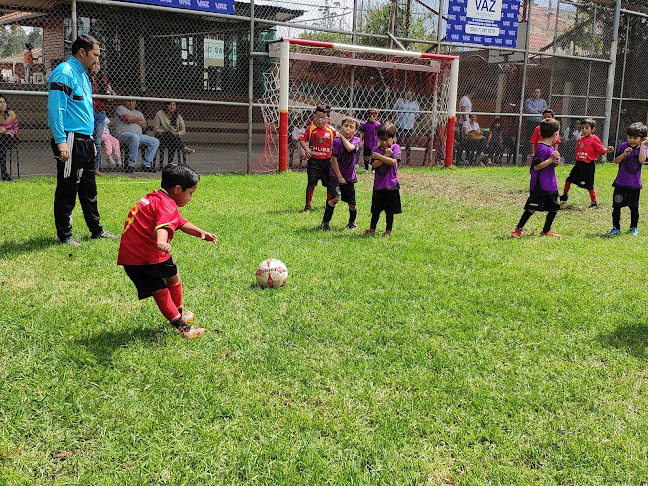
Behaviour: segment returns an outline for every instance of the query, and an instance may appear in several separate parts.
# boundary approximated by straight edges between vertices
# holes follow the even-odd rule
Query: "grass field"
[[[361,237],[370,220],[371,175],[361,174],[358,186],[359,229],[347,230],[347,205],[337,206],[330,234],[318,230],[324,207],[324,189],[316,189],[313,213],[303,215],[305,174],[204,176],[193,200],[181,213],[193,223],[220,236],[217,247],[181,233],[173,240],[173,253],[184,281],[185,305],[208,330],[202,338],[186,341],[167,325],[151,298],[140,302],[122,269],[116,266],[117,240],[91,241],[79,208],[75,209],[74,231],[84,245],[74,249],[56,245],[52,209],[55,181],[47,177],[0,184],[0,485],[226,484],[549,485],[645,484],[648,477],[648,367],[646,310],[648,225],[641,218],[639,237],[628,235],[629,211],[622,210],[623,235],[610,239],[613,163],[597,167],[597,188],[602,209],[588,212],[588,192],[573,187],[567,208],[558,214],[553,228],[563,239],[540,237],[544,214],[532,216],[521,239],[509,239],[528,195],[528,168],[416,169],[399,171],[404,213],[395,217],[393,237]],[[100,178],[99,203],[104,227],[118,234],[133,203],[158,185],[158,179]],[[282,289],[262,290],[255,285],[254,269],[266,256],[282,259],[291,275]],[[570,167],[557,168],[561,185]],[[377,231],[384,230],[384,214]]]

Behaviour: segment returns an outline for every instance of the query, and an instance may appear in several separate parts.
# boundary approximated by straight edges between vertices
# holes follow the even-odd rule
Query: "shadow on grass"
[[[599,336],[600,341],[606,345],[626,352],[634,357],[648,359],[647,345],[648,343],[648,323],[635,323],[627,324],[620,324],[614,331]]]
[[[7,241],[0,244],[0,257],[5,257],[15,255],[15,254],[41,250],[53,246],[58,246],[58,240],[52,237],[46,237],[42,236],[24,241]]]
[[[165,326],[157,323],[145,328],[139,327],[134,327],[117,331],[102,331],[87,337],[75,340],[75,343],[94,355],[98,363],[103,365],[112,363],[112,354],[118,349],[132,345],[138,341],[142,341],[154,344],[158,344],[162,341],[162,337],[173,329],[169,326]]]

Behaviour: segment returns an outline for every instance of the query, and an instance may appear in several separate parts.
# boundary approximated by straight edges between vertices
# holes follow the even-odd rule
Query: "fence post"
[[[451,61],[450,76],[450,83],[448,97],[448,122],[446,132],[446,142],[445,167],[451,167],[453,160],[454,134],[456,119],[456,110],[458,86],[459,64],[459,59],[457,57]]]
[[[288,111],[289,89],[289,55],[290,43],[285,40],[280,43],[280,54],[279,77],[280,88],[279,99],[279,166],[278,168],[279,172],[285,172],[287,169],[288,147]]]
[[[618,35],[620,19],[621,0],[615,0],[615,5],[612,38],[610,49],[610,54],[611,62],[609,66],[606,91],[605,114],[605,118],[602,136],[604,144],[608,146],[608,141],[609,137],[613,97],[614,93],[614,87],[618,39]]]

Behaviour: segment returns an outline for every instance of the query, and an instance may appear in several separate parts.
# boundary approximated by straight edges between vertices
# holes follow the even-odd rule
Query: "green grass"
[[[567,208],[558,214],[553,228],[563,239],[540,238],[545,213],[532,216],[521,239],[509,239],[528,193],[528,168],[400,170],[404,214],[396,216],[392,238],[360,237],[370,220],[371,176],[362,174],[358,185],[359,229],[343,229],[349,213],[343,203],[334,214],[330,234],[317,230],[323,210],[324,189],[316,189],[314,212],[302,214],[305,174],[204,176],[192,202],[181,211],[191,222],[220,236],[217,247],[179,232],[172,247],[184,284],[185,304],[209,331],[199,339],[185,341],[167,325],[151,299],[138,301],[132,284],[116,264],[117,241],[91,241],[80,210],[75,208],[75,233],[85,245],[75,250],[55,244],[52,208],[55,180],[44,177],[0,185],[0,424],[0,485],[129,484],[384,484],[549,485],[642,484],[648,477],[648,366],[646,310],[647,227],[641,219],[639,237],[628,235],[629,212],[622,210],[623,235],[610,239],[613,164],[597,167],[598,211],[587,211],[588,192],[573,188]],[[98,199],[105,228],[118,233],[132,204],[158,184],[157,180],[101,178]],[[279,258],[289,267],[289,281],[282,289],[262,290],[255,285],[254,270],[265,257]],[[561,185],[570,167],[558,167]]]

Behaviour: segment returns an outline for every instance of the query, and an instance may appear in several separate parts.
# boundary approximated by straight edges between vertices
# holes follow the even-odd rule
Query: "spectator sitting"
[[[146,147],[146,151],[142,161],[142,172],[154,172],[155,170],[152,165],[155,156],[160,142],[157,138],[143,134],[143,129],[147,129],[147,122],[143,115],[140,111],[135,110],[136,100],[129,100],[115,110],[115,119],[116,137],[122,146],[125,144],[129,147],[127,163],[124,166],[124,172],[130,173],[134,172],[134,168],[138,155],[140,145]]]
[[[466,148],[467,155],[469,162],[474,163],[477,161],[478,157],[482,155],[481,150],[483,135],[480,127],[476,119],[476,115],[471,114],[468,121],[464,122],[462,130],[463,132],[464,144]],[[479,164],[483,166],[483,163]]]
[[[109,129],[110,119],[106,117],[105,119],[103,131],[101,137],[110,168],[121,168],[122,164],[120,160],[121,155],[119,142],[116,138],[112,136]]]
[[[502,157],[504,148],[503,131],[502,120],[498,117],[494,119],[494,120],[490,128],[487,141],[487,147],[488,157],[487,164],[491,164],[494,162],[500,164]]]
[[[14,111],[8,109],[6,98],[0,95],[0,163],[1,181],[11,181],[12,179],[7,171],[6,164],[6,151],[11,148],[14,142],[17,138],[18,128],[18,119]]]
[[[153,123],[155,136],[160,140],[160,146],[172,150],[183,150],[185,154],[193,154],[195,150],[184,145],[181,138],[186,132],[185,124],[183,119],[176,109],[176,103],[172,101],[168,101],[163,103],[163,108],[156,113]]]

